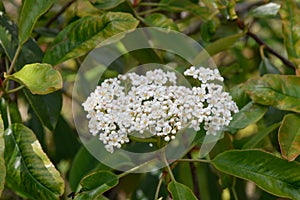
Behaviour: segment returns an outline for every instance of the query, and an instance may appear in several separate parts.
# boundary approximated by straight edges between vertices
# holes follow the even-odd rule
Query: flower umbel
[[[215,135],[219,131],[225,126],[230,124],[232,112],[237,113],[238,109],[228,92],[224,92],[222,86],[211,82],[214,81],[224,81],[217,70],[201,67],[197,69],[193,66],[185,71],[184,75],[193,77],[201,82],[201,86],[191,88],[176,85],[177,78],[175,72],[165,72],[160,69],[149,71],[144,75],[139,75],[135,73],[130,73],[113,78],[107,79],[99,86],[90,95],[83,104],[84,110],[88,112],[87,117],[89,120],[89,130],[94,136],[99,134],[99,138],[105,145],[106,150],[113,153],[114,148],[120,148],[122,144],[129,142],[129,133],[134,132],[141,134],[148,130],[153,136],[162,137],[166,142],[175,139],[177,131],[185,127],[191,128],[196,131],[200,131],[200,124],[204,124],[204,128],[207,134]],[[129,89],[124,86],[124,82],[132,85]]]

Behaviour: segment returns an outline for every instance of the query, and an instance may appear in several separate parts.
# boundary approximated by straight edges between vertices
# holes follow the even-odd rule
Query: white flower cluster
[[[207,82],[215,80],[224,81],[218,71],[202,67],[198,68],[192,67],[183,73],[201,81],[201,86],[191,88],[176,85],[177,78],[175,72],[165,72],[159,69],[147,72],[146,75],[139,75],[135,73],[129,73],[125,75],[120,75],[116,78],[107,79],[99,86],[90,95],[83,104],[84,110],[88,112],[87,117],[89,120],[89,130],[94,136],[99,134],[99,138],[105,145],[106,150],[112,153],[115,148],[120,148],[122,144],[129,142],[129,133],[133,132],[137,132],[141,134],[148,130],[153,136],[163,137],[166,142],[175,139],[176,133],[181,129],[185,127],[193,128],[196,131],[200,130],[200,124],[204,123],[204,128],[207,134],[215,134],[222,129],[223,126],[227,126],[232,118],[230,113],[239,111],[235,103],[227,92],[223,92],[223,86]],[[130,83],[130,87],[125,87],[126,83]]]

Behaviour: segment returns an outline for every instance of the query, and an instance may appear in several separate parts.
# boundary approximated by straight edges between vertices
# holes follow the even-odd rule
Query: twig
[[[193,187],[194,193],[197,198],[198,199],[200,200],[201,199],[200,197],[199,184],[197,176],[197,170],[195,164],[193,162],[189,162],[189,164],[191,171],[192,177]],[[190,151],[187,155],[188,158],[191,159],[192,159],[192,157]]]
[[[284,64],[290,68],[295,69],[295,65],[287,59],[281,55],[273,49],[261,39],[254,33],[252,32],[248,29],[246,33],[249,37],[253,38],[259,45],[263,45],[267,51],[275,56],[281,60]],[[238,26],[241,30],[245,30],[245,26],[244,22],[239,19],[237,19],[237,22]]]
[[[61,10],[46,23],[45,27],[47,28],[54,22],[55,22],[60,15],[65,12],[65,10],[73,4],[76,0],[71,0],[71,1],[64,5]]]

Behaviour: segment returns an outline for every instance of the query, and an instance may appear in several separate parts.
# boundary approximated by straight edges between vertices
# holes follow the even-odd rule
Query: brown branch
[[[52,23],[56,21],[59,16],[66,11],[66,9],[70,7],[76,0],[71,0],[71,1],[64,5],[61,10],[46,23],[45,27],[48,28]]]
[[[256,41],[259,45],[264,46],[267,51],[271,54],[272,54],[281,60],[284,64],[290,68],[295,69],[295,65],[287,59],[281,55],[276,51],[273,49],[266,43],[261,39],[254,33],[249,30],[251,29],[248,29],[246,33],[247,35]],[[237,22],[238,26],[241,30],[245,30],[245,26],[244,22],[239,19],[237,19]]]

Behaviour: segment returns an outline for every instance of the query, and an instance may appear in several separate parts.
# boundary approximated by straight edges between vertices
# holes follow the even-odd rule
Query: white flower
[[[125,75],[120,75],[116,78],[107,79],[99,86],[90,95],[82,105],[87,114],[89,121],[88,127],[93,136],[99,134],[99,140],[103,142],[107,151],[113,153],[115,148],[120,148],[124,144],[130,142],[128,135],[133,131],[142,134],[147,130],[155,137],[163,137],[164,141],[168,142],[175,139],[176,133],[185,127],[199,131],[202,123],[207,134],[215,135],[219,131],[230,123],[232,113],[238,112],[238,108],[228,93],[224,92],[222,86],[214,83],[217,81],[224,81],[217,69],[214,70],[202,67],[198,68],[193,66],[184,72],[184,75],[198,79],[202,86],[190,88],[176,85],[177,78],[174,72],[165,72],[159,69],[146,72],[146,75],[139,75],[135,73],[129,73]],[[127,85],[132,85],[129,89]]]

